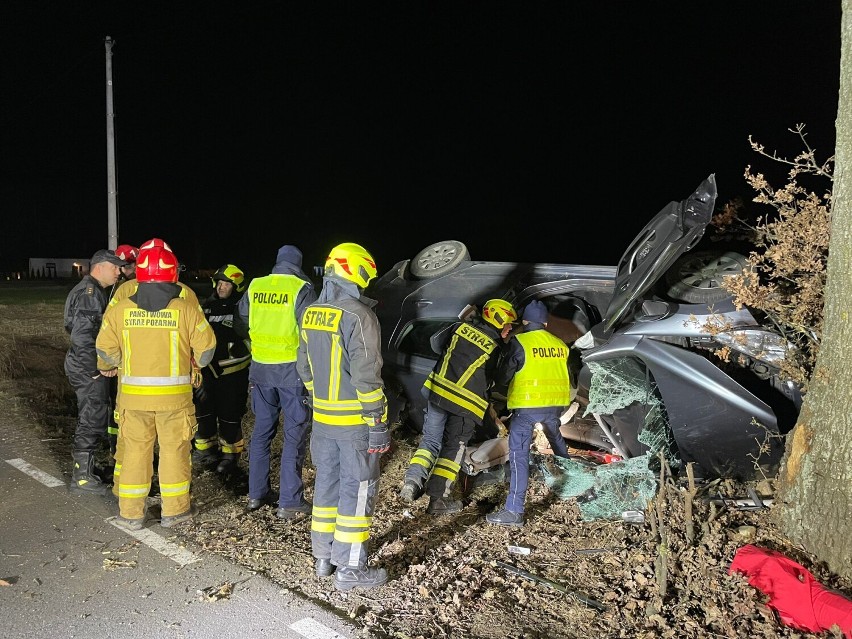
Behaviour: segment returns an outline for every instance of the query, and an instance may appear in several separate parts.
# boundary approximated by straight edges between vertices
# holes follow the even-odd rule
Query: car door
[[[702,237],[712,217],[717,193],[715,174],[710,174],[687,199],[677,202],[671,202],[658,213],[642,230],[630,244],[618,263],[614,294],[605,313],[604,332],[608,334],[622,321],[626,318],[638,299],[658,281],[682,254],[694,247]]]

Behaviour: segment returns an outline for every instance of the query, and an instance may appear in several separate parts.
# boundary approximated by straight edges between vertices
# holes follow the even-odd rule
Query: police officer
[[[68,294],[64,307],[64,326],[70,337],[70,347],[66,354],[64,368],[77,399],[78,416],[72,447],[73,470],[70,491],[77,494],[88,493],[103,495],[107,492],[107,486],[97,474],[94,463],[94,456],[101,441],[106,439],[112,411],[109,378],[115,373],[101,373],[97,358],[95,342],[107,304],[108,291],[115,283],[125,262],[109,250],[98,250],[90,260],[90,270]]]
[[[252,383],[251,404],[256,419],[249,444],[249,490],[247,508],[252,511],[274,501],[270,488],[270,455],[271,443],[277,432],[279,416],[283,410],[283,439],[280,463],[279,497],[276,515],[282,519],[291,519],[302,513],[310,513],[311,505],[304,499],[302,473],[310,424],[310,413],[305,386],[296,369],[298,342],[298,326],[305,308],[317,299],[312,281],[301,271],[302,253],[296,246],[287,245],[280,247],[272,274],[252,280],[246,295],[238,303],[237,332],[251,340],[251,360],[249,379]]]
[[[344,591],[356,587],[371,588],[387,582],[386,569],[367,566],[369,531],[373,516],[380,472],[380,454],[390,449],[391,440],[387,422],[387,405],[381,376],[380,327],[372,307],[377,303],[361,294],[377,273],[375,262],[369,252],[358,244],[345,243],[332,248],[325,263],[324,284],[318,301],[307,309],[302,320],[298,356],[298,369],[312,397],[313,421],[311,440],[311,459],[316,468],[311,534],[316,576],[326,577],[335,572],[335,588]]]
[[[213,360],[202,371],[203,380],[195,394],[198,429],[194,441],[193,463],[214,463],[218,460],[217,473],[227,475],[236,470],[237,461],[245,446],[242,433],[241,422],[247,408],[248,374],[251,361],[249,340],[239,337],[234,328],[234,314],[247,284],[242,269],[232,264],[226,264],[218,269],[212,276],[214,292],[201,303],[203,313],[213,329],[216,336],[217,345]]]
[[[569,348],[562,340],[545,330],[548,316],[546,307],[542,301],[534,300],[527,305],[523,314],[524,330],[512,337],[496,378],[496,386],[503,387],[508,383],[507,407],[514,412],[509,426],[510,472],[510,485],[505,507],[486,516],[486,522],[503,526],[522,527],[524,523],[524,506],[529,474],[529,455],[534,425],[540,422],[555,455],[567,458],[566,443],[560,432],[559,415],[570,402],[570,385],[568,369]]]
[[[150,492],[155,444],[159,444],[158,472],[162,502],[161,526],[169,527],[192,518],[194,514],[190,500],[191,442],[196,426],[191,384],[192,360],[205,367],[211,360],[216,346],[215,335],[198,307],[180,296],[181,289],[177,284],[179,265],[173,253],[163,246],[140,249],[137,265],[138,288],[135,293],[108,308],[96,344],[98,355],[108,366],[120,368],[119,387],[119,421],[123,452],[122,465],[118,488],[120,515],[115,521],[120,526],[130,530],[139,530],[144,526],[146,498]]]
[[[492,382],[503,340],[511,329],[512,322],[517,321],[517,314],[511,303],[501,299],[490,299],[483,307],[481,317],[476,316],[456,324],[446,335],[442,355],[424,383],[423,391],[428,400],[420,444],[409,463],[399,497],[410,504],[419,498],[424,491],[429,497],[428,514],[438,515],[455,513],[462,509],[462,501],[450,499],[452,488],[458,476],[467,445],[474,433],[476,426],[481,424],[488,405],[487,392]]]

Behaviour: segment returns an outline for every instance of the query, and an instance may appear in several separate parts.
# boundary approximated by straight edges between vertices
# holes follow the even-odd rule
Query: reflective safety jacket
[[[122,282],[114,292],[109,302],[109,306],[114,306],[120,301],[133,295],[137,292],[139,283],[135,278]],[[193,306],[200,306],[196,293],[188,286],[181,282],[175,283],[181,287],[181,292],[180,297],[185,299],[190,302]]]
[[[332,276],[325,276],[323,289],[317,301],[305,310],[301,324],[297,369],[312,397],[314,423],[343,427],[371,425],[377,422],[387,422],[387,404],[381,376],[382,360],[380,348],[380,326],[372,307],[375,301],[362,297],[356,285]]]
[[[499,377],[505,378],[511,375],[507,397],[507,405],[508,409],[527,408],[561,407],[570,405],[570,385],[568,369],[569,348],[562,340],[545,330],[541,324],[530,323],[524,332],[515,335],[511,341]]]
[[[450,334],[442,355],[424,383],[425,394],[428,401],[455,415],[468,416],[480,425],[488,405],[487,391],[491,383],[496,366],[502,341],[496,329],[478,318],[458,323]]]
[[[252,280],[247,292],[249,315],[249,334],[252,346],[252,359],[262,364],[279,364],[295,362],[299,343],[296,304],[301,289],[307,285],[304,279],[292,274],[282,273],[274,273],[269,275]]]
[[[161,310],[150,312],[138,307],[133,299],[127,297],[107,309],[96,344],[98,354],[106,363],[119,367],[119,408],[130,410],[177,410],[192,407],[191,357],[203,368],[212,360],[216,344],[214,332],[199,308],[182,297],[175,297]]]
[[[209,371],[216,377],[247,369],[251,362],[250,344],[249,340],[241,338],[234,330],[234,314],[241,295],[235,291],[227,299],[220,299],[215,292],[202,303],[202,310],[216,337],[216,349],[213,359],[208,366]]]

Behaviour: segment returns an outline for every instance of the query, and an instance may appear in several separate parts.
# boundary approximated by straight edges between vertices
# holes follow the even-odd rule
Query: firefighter
[[[247,408],[248,375],[251,358],[248,340],[240,337],[234,330],[234,316],[236,307],[246,288],[246,282],[242,269],[232,264],[226,264],[218,269],[212,276],[214,292],[202,302],[202,311],[215,332],[217,345],[213,360],[202,371],[202,383],[195,393],[196,410],[198,429],[194,440],[193,463],[206,464],[218,463],[215,472],[228,476],[236,470],[238,460],[245,447],[242,433],[241,422]]]
[[[566,443],[560,432],[560,414],[570,402],[570,385],[568,367],[569,348],[562,340],[545,330],[548,317],[547,309],[543,302],[535,300],[526,305],[523,315],[524,330],[512,336],[496,376],[496,387],[504,387],[508,383],[507,406],[513,413],[509,429],[509,442],[510,486],[504,508],[486,515],[486,521],[492,524],[521,528],[524,523],[524,506],[529,474],[529,456],[534,425],[540,422],[555,454],[561,457],[568,457]]]
[[[89,493],[103,495],[107,494],[108,486],[96,472],[94,456],[101,442],[106,439],[112,411],[109,379],[114,373],[102,373],[103,363],[98,361],[95,344],[107,303],[108,291],[115,283],[125,262],[109,250],[98,250],[90,260],[90,270],[68,294],[64,307],[64,326],[70,337],[70,346],[65,358],[64,369],[77,400],[78,416],[72,447],[73,472],[69,490],[77,494]]]
[[[169,527],[192,518],[194,514],[190,501],[191,442],[196,426],[191,384],[193,360],[204,367],[212,360],[216,344],[215,334],[199,308],[180,295],[181,289],[177,284],[179,265],[173,253],[162,246],[142,246],[138,257],[137,268],[138,289],[135,293],[108,308],[96,344],[98,355],[107,365],[119,368],[119,420],[123,451],[122,465],[118,488],[120,514],[115,523],[129,531],[143,528],[146,501],[151,485],[155,444],[159,445],[158,473],[162,500],[161,526]]]
[[[426,514],[440,515],[456,513],[462,509],[462,501],[451,499],[451,491],[459,473],[467,444],[482,421],[488,406],[487,392],[492,383],[500,349],[518,316],[511,303],[501,299],[490,299],[483,307],[481,315],[456,323],[450,331],[446,331],[441,356],[424,383],[423,391],[428,401],[419,446],[409,463],[399,495],[405,502],[412,503],[425,492],[429,498]]]
[[[301,324],[297,367],[311,396],[313,409],[311,456],[316,472],[311,530],[312,546],[317,577],[327,577],[335,573],[335,588],[344,591],[356,587],[371,588],[387,582],[386,569],[367,566],[369,531],[373,516],[380,472],[380,454],[390,449],[391,440],[387,422],[387,406],[381,375],[380,326],[372,308],[376,302],[362,295],[370,280],[376,276],[376,266],[371,254],[358,244],[344,243],[333,248],[325,262],[324,285],[318,300],[306,310]]]
[[[133,280],[136,278],[135,272],[136,266],[136,261],[139,252],[139,248],[127,244],[123,244],[118,246],[115,250],[116,255],[126,263],[125,266],[120,267],[121,271],[121,275],[117,284],[119,286],[126,281]]]
[[[121,270],[127,279],[114,288],[108,307],[116,305],[122,300],[136,293],[138,286],[134,265],[132,278],[126,269]],[[112,491],[116,498],[118,497],[118,488],[122,466],[123,444],[121,437],[117,435],[113,454],[115,462],[113,470],[113,484]],[[179,281],[177,283],[180,287],[180,296],[186,299],[194,306],[200,306],[195,292],[188,286]],[[147,248],[160,247],[172,252],[170,246],[160,238],[152,238],[142,244],[141,248]],[[113,430],[118,431],[118,412],[116,408],[113,414]],[[117,406],[118,402],[117,393],[121,386],[116,382],[115,400],[113,407]],[[128,250],[131,255],[134,247],[127,245],[122,245],[119,249]],[[138,253],[140,249],[136,249],[136,259],[138,259]],[[200,382],[200,373],[197,377]]]
[[[272,441],[277,434],[279,418],[283,411],[282,446],[280,465],[277,517],[287,520],[311,512],[311,504],[305,500],[302,473],[310,424],[310,413],[305,386],[296,369],[296,359],[298,347],[298,326],[305,308],[317,299],[313,284],[301,269],[303,253],[295,246],[285,245],[280,248],[271,274],[252,280],[247,293],[238,303],[237,324],[238,333],[251,339],[251,361],[249,379],[252,385],[251,406],[255,416],[255,423],[249,443],[249,488],[247,508],[251,512],[275,501],[270,484],[270,454]]]
[[[131,278],[129,278],[119,285],[114,292],[110,301],[110,305],[115,305],[120,301],[136,292],[138,283],[135,277]],[[191,303],[198,306],[199,302],[195,293],[192,289],[183,283],[178,281],[177,283],[181,288],[181,296],[184,297]],[[161,239],[157,238],[153,238],[142,244],[140,249],[160,247],[172,252],[171,247]]]

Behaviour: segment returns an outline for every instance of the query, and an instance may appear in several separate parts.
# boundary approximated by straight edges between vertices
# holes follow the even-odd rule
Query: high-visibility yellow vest
[[[518,334],[515,337],[523,348],[525,356],[524,365],[515,374],[509,385],[507,403],[508,409],[568,406],[570,402],[570,384],[567,365],[569,349],[563,341],[545,330],[541,329]]]
[[[252,280],[247,293],[249,304],[249,335],[251,340],[252,360],[265,364],[276,364],[296,362],[299,341],[296,317],[296,300],[299,292],[306,283],[303,279],[291,274],[273,274]]]

